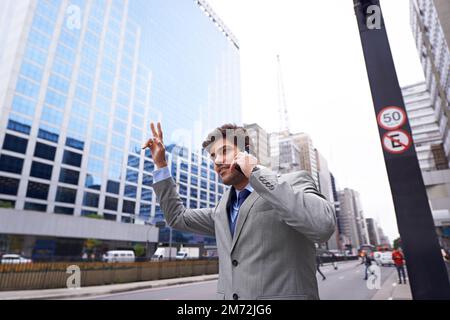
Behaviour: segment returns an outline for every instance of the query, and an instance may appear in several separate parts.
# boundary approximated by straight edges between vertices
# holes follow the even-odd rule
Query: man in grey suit
[[[319,299],[316,276],[315,243],[322,243],[327,241],[335,230],[335,214],[333,205],[319,192],[312,178],[305,170],[281,176],[264,167],[257,165],[257,160],[252,154],[252,142],[245,129],[234,125],[225,125],[213,131],[203,144],[214,162],[215,171],[219,174],[224,184],[231,186],[230,190],[226,191],[215,208],[193,209],[186,209],[177,192],[175,183],[171,177],[166,161],[161,126],[159,122],[157,128],[151,123],[152,132],[154,137],[145,144],[144,148],[150,148],[157,169],[154,173],[154,189],[168,225],[176,229],[216,237],[219,259],[219,275],[217,295],[219,299],[297,299],[302,300]]]

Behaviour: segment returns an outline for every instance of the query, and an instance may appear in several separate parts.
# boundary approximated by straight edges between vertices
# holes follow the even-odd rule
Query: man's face
[[[222,180],[225,185],[236,185],[240,183],[246,177],[235,169],[231,169],[230,167],[233,161],[236,156],[241,150],[236,146],[232,143],[227,140],[222,138],[216,142],[214,142],[210,149],[211,158],[214,162],[214,166],[215,170]]]

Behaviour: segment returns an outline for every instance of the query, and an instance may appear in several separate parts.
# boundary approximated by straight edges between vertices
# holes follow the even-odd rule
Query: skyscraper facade
[[[0,233],[39,237],[96,238],[102,228],[111,232],[100,235],[106,240],[157,242],[157,230],[143,224],[157,214],[159,208],[152,189],[154,164],[148,151],[142,153],[141,146],[150,136],[149,121],[161,121],[165,130],[165,144],[188,148],[188,170],[196,170],[198,192],[192,191],[195,200],[186,202],[192,207],[208,206],[216,201],[223,187],[199,148],[201,140],[209,130],[225,122],[241,123],[239,59],[239,46],[236,39],[205,1],[179,0],[164,1],[148,0],[4,0],[0,17],[0,40],[3,45],[0,55],[0,201],[9,213],[7,226],[0,222]],[[178,156],[168,155],[173,161],[177,179],[185,179]],[[101,218],[86,225],[80,216]],[[56,230],[64,224],[64,233]],[[207,192],[206,200],[200,189]]]

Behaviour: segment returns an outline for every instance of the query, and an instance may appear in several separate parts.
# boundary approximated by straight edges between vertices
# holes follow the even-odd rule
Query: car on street
[[[25,264],[32,263],[32,260],[24,257],[20,255],[16,254],[3,254],[1,258],[1,264]]]

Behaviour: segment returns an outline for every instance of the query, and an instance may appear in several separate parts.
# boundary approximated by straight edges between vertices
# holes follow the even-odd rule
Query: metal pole
[[[414,299],[450,299],[450,288],[448,274],[441,254],[437,236],[415,148],[412,142],[412,133],[407,117],[401,90],[398,81],[382,14],[379,0],[353,0],[360,34],[375,111],[378,120],[380,137],[383,147],[385,161],[399,229],[403,245],[412,293]]]
[[[171,256],[172,254],[171,255],[172,250],[171,252],[172,246],[172,227],[168,227],[170,228],[169,243],[169,261],[171,261]]]

